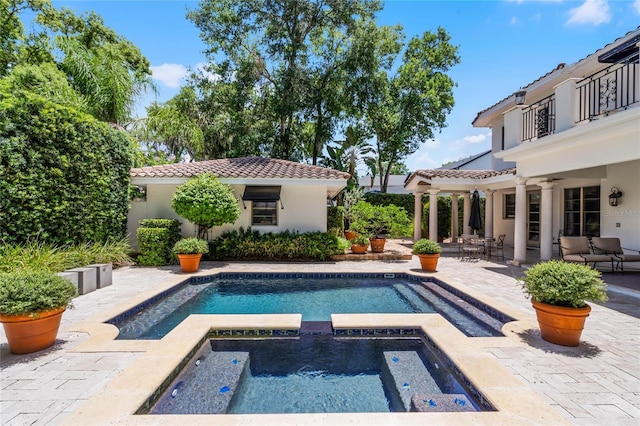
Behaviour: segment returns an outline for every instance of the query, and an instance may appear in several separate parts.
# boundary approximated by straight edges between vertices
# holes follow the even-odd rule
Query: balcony
[[[555,94],[554,94],[523,109],[522,114],[522,142],[529,142],[548,135],[555,132],[556,107]]]
[[[624,110],[639,101],[639,76],[637,63],[629,63],[627,64],[616,64],[598,72],[584,79],[576,84],[578,102],[577,123],[593,120],[617,111]]]

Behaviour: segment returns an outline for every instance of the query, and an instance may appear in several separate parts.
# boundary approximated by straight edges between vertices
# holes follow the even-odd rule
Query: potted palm
[[[178,257],[182,272],[190,273],[198,271],[202,254],[208,253],[209,249],[208,242],[198,238],[193,237],[191,238],[183,238],[174,244],[173,251]]]
[[[550,342],[565,346],[578,346],[580,338],[586,320],[592,308],[585,301],[607,301],[606,285],[600,277],[600,272],[582,264],[553,260],[539,263],[525,271],[524,275],[519,281],[528,297],[530,297],[537,316],[542,338]]]
[[[425,238],[422,238],[415,242],[412,247],[412,252],[419,257],[422,270],[429,272],[436,272],[437,264],[442,250],[440,245],[436,242]]]
[[[368,238],[362,235],[358,235],[350,240],[351,244],[351,251],[356,254],[362,254],[366,253],[370,243]]]
[[[71,305],[71,301],[77,295],[77,288],[67,279],[50,272],[34,271],[21,271],[0,274],[0,322],[2,322],[11,352],[17,354],[24,354],[38,351],[54,345],[63,313]]]

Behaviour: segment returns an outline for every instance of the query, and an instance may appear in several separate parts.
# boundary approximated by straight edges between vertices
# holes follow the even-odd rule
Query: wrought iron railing
[[[534,140],[546,136],[555,132],[556,108],[555,95],[551,95],[525,108],[522,113],[522,141],[525,142]]]
[[[639,81],[637,62],[628,64],[615,64],[588,77],[577,83],[578,99],[578,122],[595,119],[600,116],[607,115],[612,112],[625,109],[631,105],[640,101],[638,94]]]

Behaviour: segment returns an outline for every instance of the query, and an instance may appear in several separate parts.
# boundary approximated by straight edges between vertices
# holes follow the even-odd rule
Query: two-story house
[[[541,260],[551,259],[553,251],[553,243],[559,234],[619,237],[624,247],[640,250],[640,27],[571,65],[561,64],[546,74],[477,114],[473,122],[474,127],[489,127],[492,131],[492,165],[490,170],[417,170],[407,181],[405,187],[416,194],[416,222],[420,220],[422,194],[428,192],[435,200],[439,193],[452,193],[456,217],[458,195],[464,195],[464,233],[468,233],[469,194],[476,188],[486,194],[485,235],[489,237],[506,234],[508,243],[513,244],[515,261],[524,261],[527,247],[539,247]],[[430,238],[436,238],[437,209],[430,210]],[[452,235],[459,235],[455,228]]]

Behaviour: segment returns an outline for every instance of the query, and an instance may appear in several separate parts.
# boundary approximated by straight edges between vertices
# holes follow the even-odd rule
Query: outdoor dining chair
[[[491,249],[492,252],[495,252],[497,260],[499,261],[501,256],[503,261],[505,260],[504,253],[504,241],[506,237],[506,234],[500,234],[497,239],[495,243],[496,244],[492,244]],[[493,253],[490,253],[490,257],[491,255]]]

